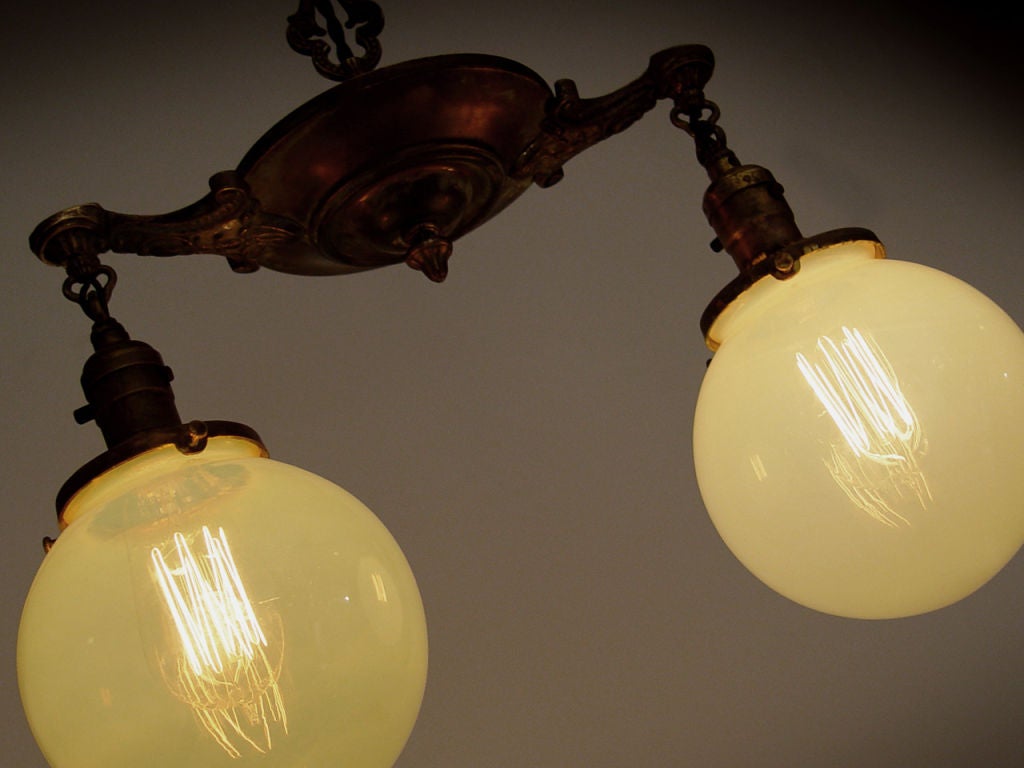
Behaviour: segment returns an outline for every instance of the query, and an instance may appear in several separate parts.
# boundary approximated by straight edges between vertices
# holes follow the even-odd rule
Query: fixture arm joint
[[[548,104],[539,135],[526,147],[512,170],[512,175],[519,178],[529,178],[542,187],[552,186],[563,178],[562,167],[568,160],[597,143],[625,130],[654,107],[658,100],[669,98],[688,102],[702,98],[703,88],[712,75],[714,64],[713,54],[706,46],[694,44],[674,47],[654,54],[645,72],[635,80],[607,95],[593,98],[580,98],[575,81],[567,78],[555,82],[555,95]]]
[[[302,229],[295,221],[262,211],[259,203],[251,194],[248,186],[237,171],[223,171],[210,178],[210,192],[195,203],[170,213],[158,215],[131,215],[109,211],[94,203],[71,207],[52,215],[38,225],[30,236],[30,248],[45,263],[65,267],[76,258],[108,251],[155,256],[169,256],[204,253],[224,256],[234,271],[244,273],[258,270],[260,254],[278,244],[294,242],[302,238]]]

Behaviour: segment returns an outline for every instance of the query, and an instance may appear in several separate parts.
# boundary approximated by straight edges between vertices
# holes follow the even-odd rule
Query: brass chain
[[[116,273],[113,268],[101,264],[97,256],[93,254],[86,254],[73,257],[66,262],[65,267],[68,276],[62,286],[63,295],[69,300],[78,303],[87,317],[96,322],[110,318],[108,306],[117,278]]]
[[[725,132],[717,123],[721,113],[718,105],[712,101],[702,98],[698,105],[687,107],[677,102],[670,115],[672,124],[686,133],[694,139],[698,161],[705,167],[716,158],[732,154],[728,147]]]

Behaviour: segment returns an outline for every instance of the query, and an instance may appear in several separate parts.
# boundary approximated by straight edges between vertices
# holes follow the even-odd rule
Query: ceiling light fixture
[[[107,251],[147,255],[218,254],[240,273],[262,268],[303,275],[344,274],[404,262],[436,282],[444,279],[454,240],[496,215],[532,185],[551,186],[572,157],[629,126],[663,99],[672,101],[671,122],[691,136],[711,182],[703,201],[718,249],[732,255],[740,274],[714,298],[700,322],[713,356],[698,402],[693,443],[700,489],[714,523],[733,552],[757,577],[787,597],[818,610],[861,619],[904,616],[941,608],[980,588],[1015,554],[1024,539],[1024,475],[1015,470],[1024,451],[1024,335],[1004,312],[968,285],[929,268],[888,259],[871,231],[847,228],[804,238],[771,172],[738,161],[718,124],[719,109],[703,95],[714,65],[710,50],[694,44],[659,52],[642,76],[605,97],[583,99],[565,79],[551,88],[524,65],[491,56],[450,54],[376,69],[383,15],[373,2],[339,2],[348,19],[342,24],[330,2],[303,0],[288,24],[288,42],[338,85],[295,110],[265,134],[235,169],[212,176],[210,194],[181,210],[158,216],[122,215],[92,204],[65,209],[40,223],[29,240],[39,258],[68,272],[63,291],[92,321],[93,354],[81,375],[88,404],[75,417],[99,425],[108,450],[74,474],[57,495],[62,533],[44,559],[23,612],[18,654],[19,684],[33,733],[53,768],[118,765],[226,765],[243,754],[270,766],[345,764],[386,767],[395,761],[415,721],[426,676],[426,628],[416,583],[399,548],[380,522],[348,493],[320,478],[271,460],[252,429],[227,422],[182,422],[175,406],[170,372],[152,346],[133,340],[108,311],[116,274],[97,257]],[[365,53],[356,57],[344,39],[347,26]]]

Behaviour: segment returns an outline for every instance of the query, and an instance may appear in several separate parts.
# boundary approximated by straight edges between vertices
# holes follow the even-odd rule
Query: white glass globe
[[[386,768],[395,762],[414,724],[422,698],[426,671],[426,628],[419,592],[404,556],[384,526],[356,498],[320,477],[262,456],[260,446],[238,437],[212,437],[203,452],[186,456],[170,445],[150,450],[114,468],[78,491],[64,511],[68,526],[43,561],[25,605],[18,639],[18,678],[28,721],[52,768],[170,768],[257,765],[263,768],[297,768],[329,765]]]
[[[875,243],[857,242],[827,248],[804,257],[800,272],[790,280],[761,279],[725,309],[710,329],[709,346],[718,347],[701,388],[695,418],[694,448],[697,478],[709,514],[728,547],[752,573],[783,596],[822,612],[857,618],[890,618],[922,613],[954,603],[983,585],[1011,559],[1024,541],[1024,334],[1000,308],[970,286],[944,273],[916,264],[878,258]]]

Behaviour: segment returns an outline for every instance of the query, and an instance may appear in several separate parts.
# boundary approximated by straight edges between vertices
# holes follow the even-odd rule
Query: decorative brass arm
[[[69,258],[87,253],[93,255],[109,251],[150,256],[169,256],[206,253],[225,256],[232,268],[239,272],[251,272],[259,267],[259,254],[271,245],[301,241],[304,234],[294,221],[262,211],[246,184],[235,171],[223,171],[210,178],[211,192],[192,205],[164,215],[129,215],[109,211],[96,204],[74,206],[54,214],[37,226],[30,237],[30,247],[45,263],[66,267]]]
[[[699,109],[704,104],[703,89],[713,73],[714,59],[710,49],[702,45],[684,45],[662,51],[652,56],[647,70],[637,79],[606,96],[586,99],[580,97],[574,81],[565,78],[555,82],[555,100],[549,105],[538,135],[523,152],[513,169],[513,175],[530,177],[541,187],[549,187],[563,178],[562,165],[576,155],[597,143],[628,128],[653,107],[659,99],[672,98],[686,114]]]
[[[603,97],[582,99],[572,80],[559,80],[553,93],[539,76],[519,63],[483,55],[438,56],[356,74],[289,114],[251,149],[236,170],[218,173],[210,179],[211,192],[191,205],[165,215],[133,215],[111,212],[95,204],[74,206],[45,219],[29,238],[33,251],[46,263],[65,265],[72,256],[110,251],[162,256],[207,253],[224,256],[235,271],[250,272],[262,266],[285,272],[313,275],[353,272],[404,261],[436,281],[445,278],[452,241],[499,213],[534,182],[547,187],[561,178],[563,164],[584,150],[631,125],[663,98],[673,98],[677,109],[699,114],[704,102],[702,89],[713,71],[713,54],[703,45],[687,45],[654,54],[646,71],[638,79]],[[311,34],[309,17],[293,18],[289,35],[295,37],[297,24]]]

